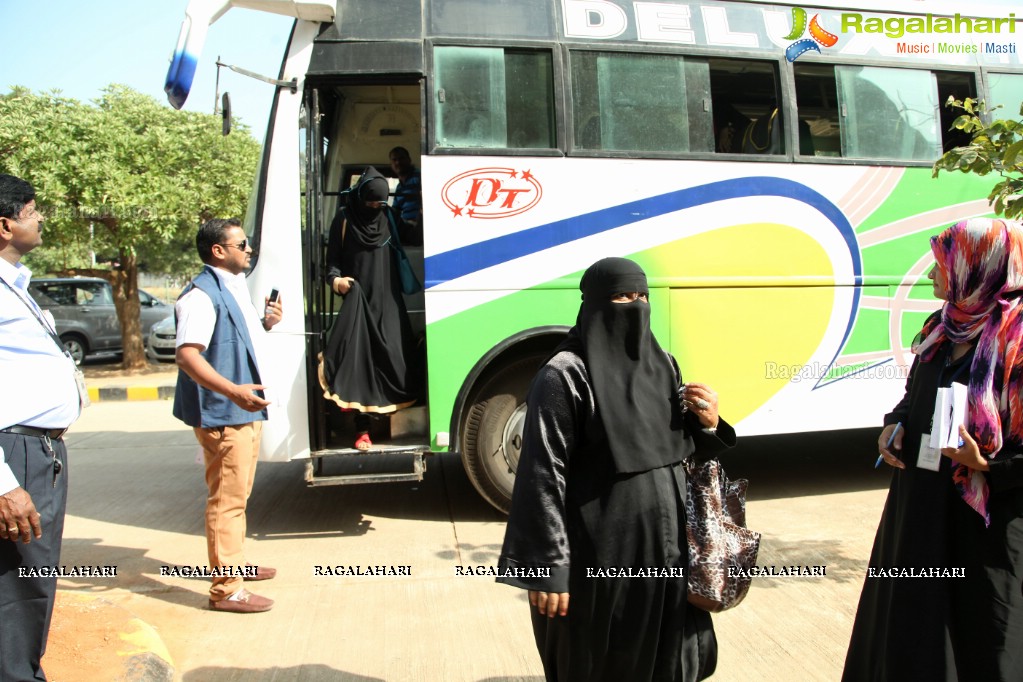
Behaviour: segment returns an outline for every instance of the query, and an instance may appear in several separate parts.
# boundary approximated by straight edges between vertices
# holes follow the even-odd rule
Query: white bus
[[[873,426],[901,394],[910,361],[908,346],[924,317],[937,307],[924,276],[931,262],[928,237],[957,219],[991,214],[985,198],[991,181],[959,174],[931,178],[931,165],[944,151],[969,139],[949,127],[955,114],[942,105],[949,96],[981,98],[1015,115],[1023,98],[1023,26],[1007,6],[991,3],[864,3],[855,9],[825,1],[811,7],[758,2],[582,0],[341,0],[334,2],[250,1],[191,4],[166,87],[173,103],[185,101],[206,25],[233,5],[297,16],[280,72],[246,227],[259,252],[248,280],[255,301],[278,286],[288,311],[272,335],[273,361],[265,379],[278,396],[262,439],[265,459],[308,459],[307,479],[312,485],[421,478],[424,453],[457,450],[474,485],[496,508],[507,508],[517,463],[525,392],[536,368],[576,319],[580,272],[600,257],[619,254],[637,260],[648,273],[655,333],[681,361],[684,376],[716,386],[726,416],[743,435]],[[370,164],[389,175],[388,151],[406,147],[422,172],[424,244],[408,250],[427,289],[407,300],[414,326],[426,335],[428,401],[391,418],[391,436],[367,455],[351,450],[351,424],[321,393],[315,364],[335,312],[324,278],[327,229],[337,210],[337,195]],[[411,458],[410,471],[381,476],[373,467],[401,452]]]

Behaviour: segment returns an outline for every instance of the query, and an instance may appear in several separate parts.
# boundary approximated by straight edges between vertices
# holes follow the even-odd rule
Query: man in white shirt
[[[23,256],[41,244],[43,217],[36,208],[34,188],[27,182],[10,175],[0,175],[0,376],[3,382],[0,394],[0,680],[46,680],[40,664],[45,648],[56,589],[56,577],[20,577],[18,569],[59,565],[67,492],[65,431],[78,418],[82,402],[76,365],[57,338],[52,319],[41,311],[28,292],[32,272],[20,262]]]
[[[241,613],[263,612],[272,608],[273,601],[244,589],[242,580],[266,580],[274,577],[276,570],[265,566],[246,566],[243,549],[246,526],[246,503],[252,489],[260,441],[262,421],[267,418],[267,405],[260,380],[259,349],[263,336],[282,318],[281,300],[265,299],[264,316],[260,316],[251,302],[244,277],[253,252],[238,220],[213,219],[203,224],[195,238],[199,255],[206,265],[202,273],[192,280],[176,304],[178,381],[174,401],[174,415],[193,428],[204,453],[207,488],[206,531],[210,568],[223,573],[213,578],[209,602],[211,610]]]

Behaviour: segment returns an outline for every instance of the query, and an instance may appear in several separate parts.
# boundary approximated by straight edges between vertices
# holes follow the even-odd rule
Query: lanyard
[[[62,354],[66,356],[70,359],[70,355],[59,338],[51,328],[45,321],[36,307],[29,303],[17,290],[0,277],[0,281],[29,309],[33,316],[45,330],[48,335],[54,342]]]

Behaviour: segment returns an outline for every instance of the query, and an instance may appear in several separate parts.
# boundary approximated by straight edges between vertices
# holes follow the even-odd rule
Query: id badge
[[[82,371],[78,369],[75,369],[74,374],[80,400],[80,404],[81,408],[89,407],[91,403],[85,381],[84,375]]]
[[[940,461],[942,456],[940,450],[931,446],[931,434],[926,433],[921,435],[917,466],[920,468],[937,472],[940,467]]]

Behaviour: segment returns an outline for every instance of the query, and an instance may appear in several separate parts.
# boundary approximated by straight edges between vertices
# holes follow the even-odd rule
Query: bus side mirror
[[[231,131],[231,105],[229,93],[225,92],[222,97],[222,104],[221,108],[222,120],[222,135],[225,136],[229,135]]]

